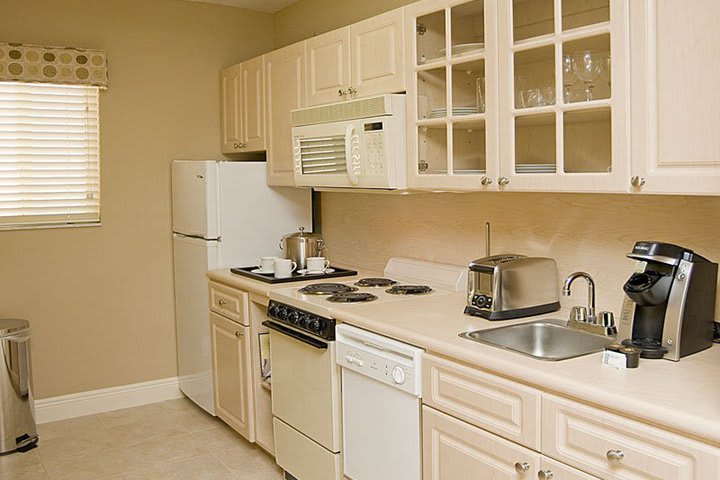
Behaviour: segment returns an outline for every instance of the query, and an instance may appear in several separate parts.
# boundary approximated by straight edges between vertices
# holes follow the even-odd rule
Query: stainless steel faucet
[[[576,279],[583,278],[587,281],[588,287],[588,304],[583,314],[579,314],[584,317],[584,321],[590,323],[595,323],[596,317],[595,311],[596,307],[595,282],[589,274],[585,272],[574,272],[565,279],[562,291],[563,296],[571,296],[571,286]]]
[[[564,296],[571,296],[571,287],[574,281],[579,278],[584,278],[588,286],[588,293],[587,306],[574,306],[571,311],[568,323],[568,327],[582,330],[604,335],[611,336],[617,335],[617,330],[612,312],[600,312],[599,319],[596,313],[596,298],[595,283],[591,276],[585,272],[575,272],[568,276],[564,282],[562,292]]]

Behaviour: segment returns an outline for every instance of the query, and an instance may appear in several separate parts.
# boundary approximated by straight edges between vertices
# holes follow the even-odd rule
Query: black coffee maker
[[[718,265],[686,248],[666,243],[644,241],[636,243],[628,257],[639,261],[637,270],[627,281],[623,287],[627,297],[624,302],[620,320],[619,333],[624,345],[642,348],[641,358],[664,358],[676,361],[683,357],[710,347],[713,343],[713,328],[718,271]]]

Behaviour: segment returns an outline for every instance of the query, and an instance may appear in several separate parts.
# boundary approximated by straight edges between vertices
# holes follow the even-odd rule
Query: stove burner
[[[373,277],[369,278],[365,278],[361,279],[353,285],[363,287],[388,287],[397,283],[397,282],[391,279],[385,278],[378,278]]]
[[[330,296],[327,300],[334,303],[361,303],[370,302],[378,299],[378,297],[374,295],[369,293],[357,292],[351,292],[347,293],[341,293]]]
[[[319,283],[308,285],[298,290],[299,293],[313,295],[332,295],[340,293],[347,293],[359,290],[355,287],[338,283]]]
[[[429,286],[421,285],[396,285],[386,290],[387,293],[395,295],[417,295],[428,294],[434,291]]]

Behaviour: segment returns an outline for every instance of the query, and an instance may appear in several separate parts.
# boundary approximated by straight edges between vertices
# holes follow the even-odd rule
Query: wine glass
[[[575,67],[574,69],[577,76],[585,85],[586,100],[589,101],[593,100],[593,89],[598,79],[600,72],[600,62],[598,56],[592,52],[588,51],[576,53],[574,60],[575,60]]]
[[[572,86],[576,77],[575,70],[575,63],[574,59],[572,55],[567,54],[563,56],[562,64],[563,70],[563,99],[565,103],[570,103],[571,99],[572,91]]]
[[[601,74],[606,78],[608,86],[609,91],[611,91],[611,84],[612,80],[611,69],[611,58],[609,53],[605,54],[600,62]]]

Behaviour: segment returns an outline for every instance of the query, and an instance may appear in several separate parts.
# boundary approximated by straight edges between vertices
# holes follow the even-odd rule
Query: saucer
[[[274,271],[265,271],[259,268],[252,270],[251,273],[262,274],[268,275],[269,274],[274,274]]]
[[[306,269],[297,270],[296,273],[300,275],[316,275],[333,273],[335,270],[331,268],[328,268],[324,270],[311,271]]]

